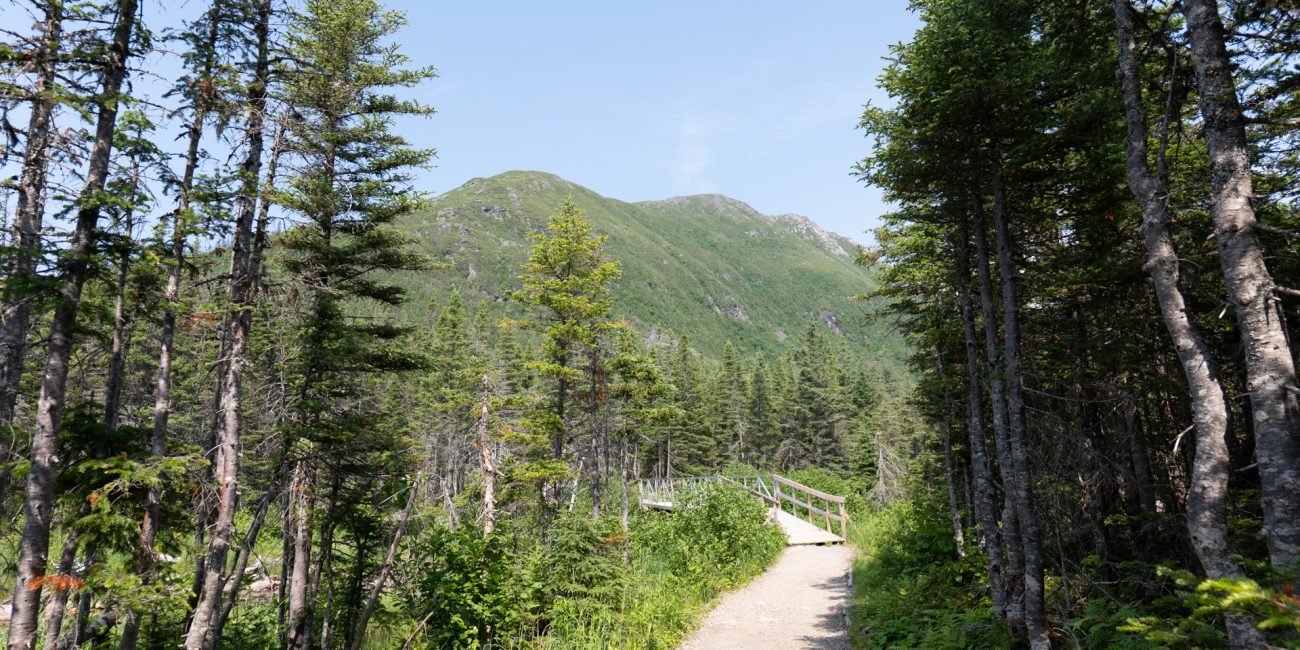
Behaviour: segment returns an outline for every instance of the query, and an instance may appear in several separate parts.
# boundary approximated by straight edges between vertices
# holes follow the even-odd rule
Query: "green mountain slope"
[[[669,332],[686,336],[704,350],[719,350],[727,339],[746,352],[779,352],[794,344],[810,321],[841,336],[856,349],[899,359],[903,348],[901,339],[883,324],[866,323],[867,306],[849,299],[875,285],[869,272],[853,263],[854,244],[848,238],[823,231],[805,216],[763,216],[742,202],[719,195],[701,195],[632,204],[609,198],[550,174],[515,171],[484,179],[475,179],[434,199],[431,209],[406,219],[400,226],[419,241],[415,248],[452,267],[410,287],[412,309],[422,309],[432,299],[441,302],[454,286],[472,306],[490,305],[493,313],[505,314],[515,309],[504,296],[517,285],[517,276],[531,246],[527,233],[541,229],[567,198],[573,197],[598,232],[608,236],[607,253],[622,263],[623,275],[616,288],[616,312],[651,337]]]

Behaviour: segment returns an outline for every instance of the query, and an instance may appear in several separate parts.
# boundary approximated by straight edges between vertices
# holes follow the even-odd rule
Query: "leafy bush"
[[[1154,615],[1150,612],[1131,613],[1117,630],[1135,634],[1164,648],[1191,648],[1225,646],[1227,641],[1222,620],[1227,613],[1246,616],[1285,647],[1300,648],[1300,601],[1291,582],[1282,582],[1279,588],[1263,587],[1255,580],[1247,578],[1213,580],[1199,577],[1187,571],[1160,567],[1157,573],[1161,578],[1172,581],[1176,587],[1172,595],[1155,601],[1151,608],[1165,611],[1163,615]]]
[[[984,558],[973,552],[963,559],[958,558],[945,512],[939,505],[923,502],[899,502],[864,512],[850,536],[861,552],[854,568],[857,604],[852,615],[854,645],[866,648],[935,648],[1008,647],[1012,644],[1003,624],[992,619],[989,595],[983,584],[985,572]]]
[[[677,646],[719,592],[741,584],[761,572],[774,561],[786,544],[784,535],[776,526],[766,523],[766,509],[759,501],[728,486],[710,485],[682,499],[693,506],[670,512],[642,511],[634,517],[631,539],[631,561],[616,600],[610,600],[608,607],[583,606],[581,600],[560,599],[549,613],[552,618],[545,646],[552,649],[585,648],[669,649]],[[575,548],[591,548],[593,556],[600,553],[599,546],[592,547],[587,533],[578,530],[578,538],[587,540]],[[572,559],[570,549],[552,557]],[[582,574],[600,573],[587,568]],[[598,567],[605,560],[595,560]]]
[[[415,578],[406,603],[407,608],[425,621],[420,637],[428,648],[477,648],[495,645],[519,632],[525,623],[529,602],[530,571],[520,572],[514,555],[500,536],[483,536],[478,529],[464,526],[456,529],[434,528],[419,536],[413,545],[409,559],[413,566],[409,573]]]
[[[643,518],[633,542],[639,559],[646,565],[691,581],[722,579],[721,588],[727,588],[751,578],[774,561],[785,545],[785,537],[778,527],[766,522],[767,511],[762,503],[732,487],[708,483],[694,493],[679,498],[694,505],[665,516],[658,512]]]

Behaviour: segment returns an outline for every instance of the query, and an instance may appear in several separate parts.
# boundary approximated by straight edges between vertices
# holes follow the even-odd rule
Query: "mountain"
[[[728,339],[744,352],[778,352],[790,349],[812,321],[866,353],[901,358],[904,343],[883,323],[866,323],[867,306],[849,299],[875,286],[870,271],[854,264],[855,243],[849,238],[825,231],[808,218],[797,215],[768,216],[733,198],[710,194],[634,203],[608,198],[552,174],[514,170],[489,178],[477,178],[434,199],[430,208],[404,220],[399,226],[417,240],[415,248],[452,268],[433,272],[428,281],[410,286],[410,308],[423,311],[431,299],[441,302],[454,286],[470,305],[503,314],[515,309],[503,296],[518,284],[517,277],[531,246],[528,233],[540,230],[569,197],[579,204],[597,232],[608,236],[607,254],[622,263],[622,276],[615,289],[615,311],[647,336],[684,335],[703,350],[719,352]]]

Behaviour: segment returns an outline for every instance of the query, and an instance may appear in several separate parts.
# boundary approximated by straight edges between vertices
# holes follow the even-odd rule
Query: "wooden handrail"
[[[773,474],[773,480],[778,483],[784,484],[803,492],[810,494],[819,498],[825,499],[834,503],[845,503],[845,497],[828,494],[793,481],[779,475]]]
[[[776,474],[729,476],[720,475],[662,478],[642,478],[638,486],[642,504],[652,507],[673,507],[678,487],[692,486],[710,482],[728,483],[736,486],[778,509],[788,502],[791,506],[791,513],[798,517],[800,508],[805,511],[807,520],[811,525],[815,514],[821,518],[825,531],[833,533],[832,522],[839,523],[839,537],[846,540],[848,523],[852,523],[847,513],[845,497],[825,493]],[[816,500],[820,500],[822,504],[816,504]]]

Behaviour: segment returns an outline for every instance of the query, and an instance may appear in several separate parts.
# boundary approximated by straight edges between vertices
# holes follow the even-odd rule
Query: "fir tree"
[[[336,522],[358,504],[350,493],[349,478],[368,478],[388,472],[400,441],[375,437],[379,413],[359,398],[360,373],[399,371],[415,367],[415,358],[398,345],[407,329],[393,324],[384,309],[403,303],[403,289],[381,278],[380,273],[426,268],[425,258],[406,250],[407,239],[390,228],[391,222],[423,205],[423,198],[409,188],[412,168],[426,165],[433,152],[412,147],[391,129],[396,116],[428,116],[433,110],[415,101],[399,99],[393,92],[420,84],[435,75],[431,68],[408,68],[409,60],[387,41],[406,22],[400,13],[384,9],[374,0],[309,0],[293,21],[287,49],[302,70],[287,79],[283,100],[297,111],[288,125],[287,148],[298,161],[298,171],[278,200],[301,221],[281,241],[284,268],[296,282],[302,357],[296,365],[297,402],[294,408],[292,438],[301,442],[295,446],[293,527],[295,531],[289,593],[287,643],[292,650],[313,646],[310,634],[314,604],[308,600],[308,578],[312,549],[312,512],[323,500],[322,562],[333,566],[332,532]],[[326,474],[317,476],[319,460],[310,460],[309,450],[329,453]]]

